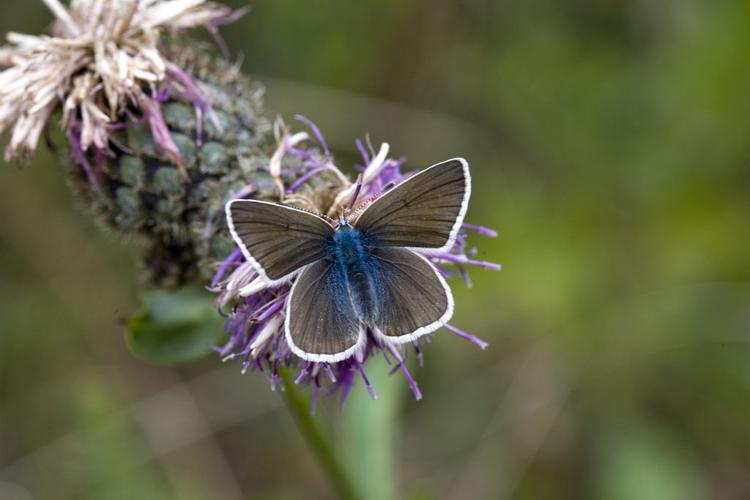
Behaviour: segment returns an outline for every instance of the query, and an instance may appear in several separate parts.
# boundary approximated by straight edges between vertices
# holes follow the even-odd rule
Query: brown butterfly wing
[[[297,277],[289,298],[285,327],[287,340],[294,353],[306,360],[321,362],[336,362],[351,356],[358,347],[362,347],[365,338],[363,328],[350,300],[345,277],[341,273],[340,267],[336,266],[333,259],[324,259],[310,265]]]
[[[334,231],[332,227],[320,216],[292,207],[254,200],[234,200],[226,205],[227,221],[232,235],[246,257],[266,280],[271,282],[281,280],[303,267],[324,257]]]
[[[354,225],[378,246],[385,247],[403,247],[439,250],[447,250],[452,247],[468,206],[471,188],[470,176],[467,162],[459,158],[437,164],[422,171],[399,184],[366,207]]]
[[[372,252],[375,262],[371,267],[373,275],[372,280],[378,287],[378,306],[369,309],[375,312],[373,318],[368,318],[368,323],[375,328],[377,332],[394,341],[401,342],[415,340],[422,335],[432,332],[444,325],[453,314],[454,304],[451,292],[445,281],[436,268],[423,257],[408,249],[400,248],[376,248]]]

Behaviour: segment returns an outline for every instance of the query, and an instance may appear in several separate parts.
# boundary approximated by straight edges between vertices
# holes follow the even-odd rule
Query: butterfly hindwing
[[[467,163],[464,159],[458,158],[443,162],[428,168],[404,181],[367,206],[357,220],[355,226],[379,246],[416,248],[437,251],[450,249],[453,245],[467,209],[471,188],[470,176]]]
[[[227,219],[231,234],[242,250],[245,256],[268,282],[282,281],[291,274],[305,266],[320,259],[326,255],[328,245],[334,232],[333,228],[320,216],[292,207],[254,200],[234,200],[226,205]]]
[[[373,311],[373,317],[366,319],[375,332],[391,341],[406,342],[436,330],[445,324],[452,316],[454,305],[452,294],[444,279],[433,265],[424,258],[411,250],[399,248],[378,248],[372,250],[373,262],[370,272],[371,278],[378,290],[377,307],[367,308]]]
[[[365,339],[363,328],[352,305],[347,288],[346,279],[340,267],[335,265],[335,261],[329,258],[314,263],[305,268],[296,279],[288,300],[285,330],[287,341],[294,353],[306,360],[320,362],[333,362],[342,360],[348,357],[361,347]]]

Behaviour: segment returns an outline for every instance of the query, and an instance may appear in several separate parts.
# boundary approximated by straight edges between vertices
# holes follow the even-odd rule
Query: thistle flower
[[[270,287],[237,247],[221,264],[211,283],[212,289],[218,293],[217,303],[223,308],[232,305],[224,328],[228,336],[227,344],[217,349],[224,361],[241,359],[243,373],[251,368],[266,374],[274,388],[279,382],[278,368],[284,365],[298,367],[297,383],[310,383],[313,394],[313,405],[322,387],[329,394],[340,393],[343,405],[357,378],[361,379],[371,396],[376,399],[376,394],[366,375],[364,366],[367,359],[380,353],[396,370],[403,373],[416,399],[421,399],[421,393],[405,362],[409,349],[404,345],[383,342],[372,332],[368,332],[364,348],[353,356],[338,362],[310,362],[302,360],[293,353],[284,335],[284,321],[285,307],[293,282]],[[401,169],[406,161],[389,157],[389,144],[383,143],[377,152],[364,147],[360,140],[356,143],[363,162],[360,181],[355,185],[338,168],[318,128],[306,118],[298,116],[310,129],[314,139],[307,132],[291,133],[283,127],[277,129],[278,145],[268,165],[278,190],[278,201],[333,217],[354,198],[359,205],[372,201],[394,185],[408,177]],[[467,231],[474,231],[487,236],[496,236],[495,232],[486,228],[465,224],[453,248],[446,252],[424,254],[446,278],[461,277],[470,286],[465,266],[477,266],[499,271],[499,265],[472,259],[477,250],[466,246]],[[484,349],[487,343],[451,325],[446,325],[446,329]],[[330,176],[334,181],[325,183],[322,190],[313,188],[304,182],[322,175]],[[410,344],[421,365],[422,361],[421,341],[430,339],[423,337]],[[254,186],[248,185],[233,197],[242,199],[254,191]]]

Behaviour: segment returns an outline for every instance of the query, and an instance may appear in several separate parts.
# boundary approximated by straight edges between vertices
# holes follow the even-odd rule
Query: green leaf
[[[223,327],[224,322],[216,310],[211,296],[208,292],[198,289],[184,289],[174,292],[152,292],[143,297],[141,309],[130,321],[126,338],[127,343],[131,351],[140,358],[156,364],[171,364],[192,361],[211,353],[210,346],[221,342],[224,336]]]

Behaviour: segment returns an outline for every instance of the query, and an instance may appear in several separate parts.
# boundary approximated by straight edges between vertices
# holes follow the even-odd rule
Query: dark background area
[[[750,252],[747,235],[750,212],[750,3],[741,0],[695,1],[534,0],[522,2],[419,0],[280,2],[258,0],[249,15],[222,31],[248,74],[267,85],[267,108],[287,117],[301,112],[319,124],[346,170],[353,164],[355,139],[369,133],[374,143],[386,141],[416,169],[458,155],[470,160],[475,188],[467,220],[498,229],[499,239],[471,236],[481,259],[503,263],[503,272],[473,271],[474,288],[454,285],[458,311],[452,323],[490,342],[484,352],[443,330],[426,349],[426,366],[413,369],[426,398],[416,403],[402,387],[403,422],[396,422],[399,486],[408,498],[672,500],[750,498]],[[333,494],[278,398],[263,379],[213,358],[178,368],[153,367],[131,356],[123,342],[124,323],[135,310],[141,283],[133,245],[101,230],[76,208],[55,154],[43,151],[24,170],[3,164],[0,177],[0,499],[149,498],[326,498]],[[52,18],[40,2],[4,0],[0,31],[41,32]],[[336,404],[330,400],[317,413],[321,422],[338,420]]]

